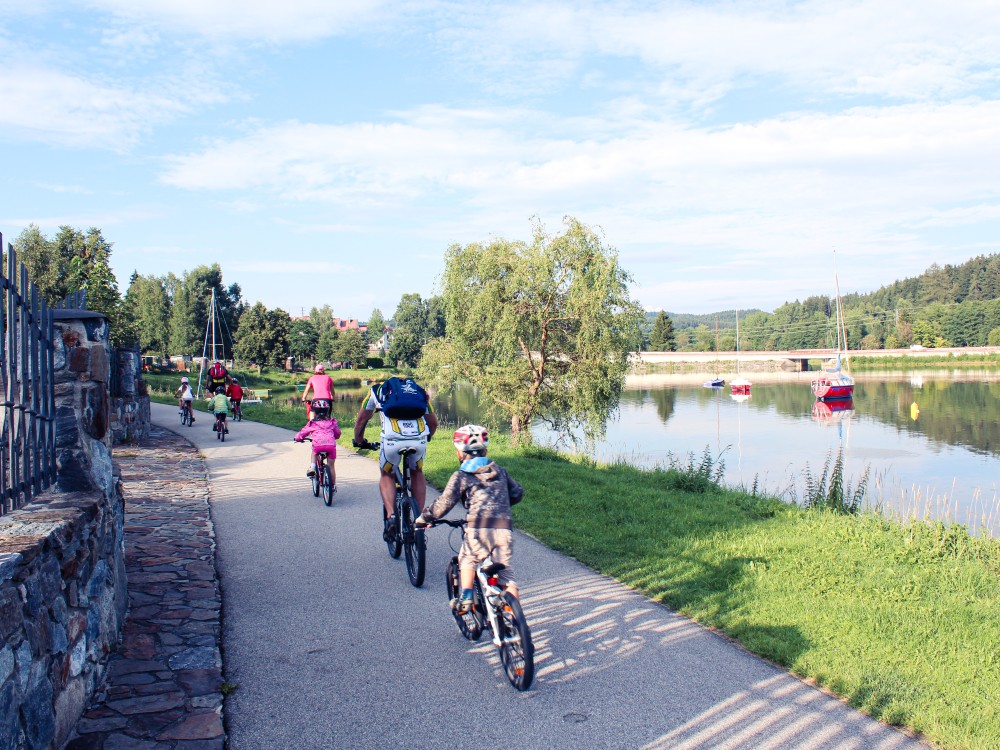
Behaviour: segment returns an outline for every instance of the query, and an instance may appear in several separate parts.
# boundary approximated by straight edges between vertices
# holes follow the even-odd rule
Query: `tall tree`
[[[282,366],[288,353],[288,339],[290,328],[290,319],[287,313],[279,308],[269,311],[263,303],[259,302],[245,310],[240,320],[240,335],[236,343],[236,355],[239,359],[265,366]]]
[[[676,344],[672,320],[662,309],[657,315],[650,335],[649,344],[650,351],[672,351],[676,350]]]
[[[386,330],[386,322],[383,315],[379,309],[374,308],[369,318],[367,328],[367,333],[368,343],[372,345],[377,345],[381,342]]]
[[[335,355],[336,343],[339,336],[339,331],[334,327],[328,327],[324,332],[319,335],[316,353],[317,360],[328,362],[335,361]]]
[[[394,329],[390,351],[396,360],[408,366],[415,366],[420,358],[422,347],[428,340],[428,303],[417,293],[402,294],[402,296],[393,317],[393,325]]]
[[[319,308],[315,307],[311,308],[309,314],[309,320],[315,326],[318,336],[322,337],[325,333],[333,327],[333,321],[334,313],[332,308],[329,304],[325,304]]]
[[[315,325],[310,320],[300,319],[291,322],[289,334],[289,352],[298,360],[310,359],[315,357],[319,338]]]
[[[337,361],[356,366],[364,363],[367,356],[368,348],[359,330],[355,329],[349,329],[341,333],[336,339],[332,359]]]
[[[447,338],[436,338],[425,347],[420,374],[431,382],[469,381],[485,395],[492,415],[509,419],[514,439],[530,441],[531,420],[540,418],[556,429],[581,427],[589,438],[603,434],[608,417],[617,409],[631,353],[638,348],[643,313],[628,291],[629,275],[619,266],[617,253],[592,229],[568,216],[563,234],[549,236],[539,222],[535,224],[532,243],[496,239],[488,244],[454,245],[448,249],[442,284],[447,317]]]
[[[151,275],[145,276],[133,273],[123,301],[124,311],[136,324],[141,351],[152,352],[161,357],[165,357],[168,352],[170,312],[170,302],[165,279]]]

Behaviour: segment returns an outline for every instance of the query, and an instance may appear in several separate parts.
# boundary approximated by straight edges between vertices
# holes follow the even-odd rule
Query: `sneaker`
[[[306,476],[311,478],[315,476],[316,472],[314,467],[310,466],[306,473]]]
[[[224,431],[226,435],[227,434],[229,433],[229,430],[227,426]]]
[[[192,415],[190,419],[189,424],[194,424],[196,420],[193,415]]]
[[[396,533],[396,520],[394,514],[386,518],[383,534],[383,539],[386,541],[391,541]]]
[[[218,429],[218,423],[216,422],[217,423],[213,423],[212,431],[217,431]]]
[[[461,596],[463,597],[456,597],[450,601],[453,612],[457,615],[464,615],[471,611],[473,602],[471,596],[469,597]]]

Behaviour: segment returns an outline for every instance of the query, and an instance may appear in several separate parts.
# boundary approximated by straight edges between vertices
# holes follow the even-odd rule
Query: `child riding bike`
[[[442,518],[460,501],[467,510],[466,526],[459,556],[461,596],[452,601],[453,610],[458,614],[465,614],[472,607],[474,578],[477,564],[488,557],[505,567],[497,573],[499,581],[512,596],[519,596],[511,565],[513,541],[511,507],[523,498],[523,487],[512,479],[505,469],[486,457],[488,442],[487,430],[481,426],[469,424],[459,428],[454,434],[453,441],[460,467],[451,477],[440,497],[415,520],[415,527],[422,528]]]
[[[335,392],[332,378],[325,373],[325,366],[322,364],[316,364],[314,371],[314,375],[309,378],[303,391],[302,397],[302,401],[307,404],[307,418],[310,420],[314,419],[314,411],[311,401],[321,399],[332,401]]]
[[[307,471],[307,476],[311,477],[315,476],[317,471],[316,456],[321,453],[327,453],[327,464],[330,470],[333,487],[333,492],[336,492],[336,478],[335,463],[337,446],[335,441],[342,435],[337,419],[330,416],[330,410],[332,406],[329,401],[314,398],[313,405],[314,418],[306,423],[293,439],[297,442],[303,442],[308,436],[312,440],[312,460]]]
[[[207,400],[210,411],[215,415],[216,421],[213,427],[213,431],[219,429],[220,423],[226,434],[229,433],[227,419],[230,405],[228,397],[225,394],[225,385],[217,386],[214,394]]]
[[[181,378],[179,389],[176,389],[174,396],[178,398],[179,413],[183,415],[185,407],[191,410],[191,416],[190,421],[192,425],[195,421],[192,406],[194,395],[190,385],[188,377],[185,376]]]

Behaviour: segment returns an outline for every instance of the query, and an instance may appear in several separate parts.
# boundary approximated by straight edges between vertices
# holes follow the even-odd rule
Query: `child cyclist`
[[[327,464],[330,470],[333,487],[333,492],[336,492],[336,473],[335,469],[336,449],[336,441],[342,434],[337,420],[331,416],[330,411],[332,407],[331,402],[325,399],[313,399],[312,404],[312,411],[313,417],[294,437],[295,442],[303,442],[307,436],[312,438],[312,460],[307,471],[307,476],[311,477],[316,475],[315,457],[320,453],[327,453]]]
[[[228,428],[227,420],[230,404],[229,399],[225,393],[225,385],[220,385],[215,390],[214,395],[210,396],[207,400],[210,411],[215,415],[216,421],[213,427],[213,431],[217,430],[220,423],[227,434]]]
[[[469,424],[459,428],[454,434],[453,441],[460,467],[451,477],[440,497],[416,519],[415,526],[421,527],[442,518],[460,501],[467,510],[464,538],[459,557],[461,596],[451,603],[456,614],[464,614],[471,609],[476,566],[487,557],[505,566],[498,574],[498,579],[513,596],[518,596],[518,589],[513,577],[511,562],[513,544],[511,506],[522,500],[523,488],[502,467],[486,457],[488,442],[487,430],[483,427]]]
[[[185,406],[191,408],[193,403],[194,395],[190,385],[188,377],[184,376],[181,379],[179,388],[175,390],[175,395],[178,399],[179,413],[182,414]],[[192,407],[191,416],[191,425],[195,420]]]

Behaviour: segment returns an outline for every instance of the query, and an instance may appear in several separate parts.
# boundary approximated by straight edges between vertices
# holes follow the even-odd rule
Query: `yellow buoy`
[[[917,420],[920,412],[918,404],[915,402],[913,402],[910,407],[910,415],[912,420],[915,421]]]

